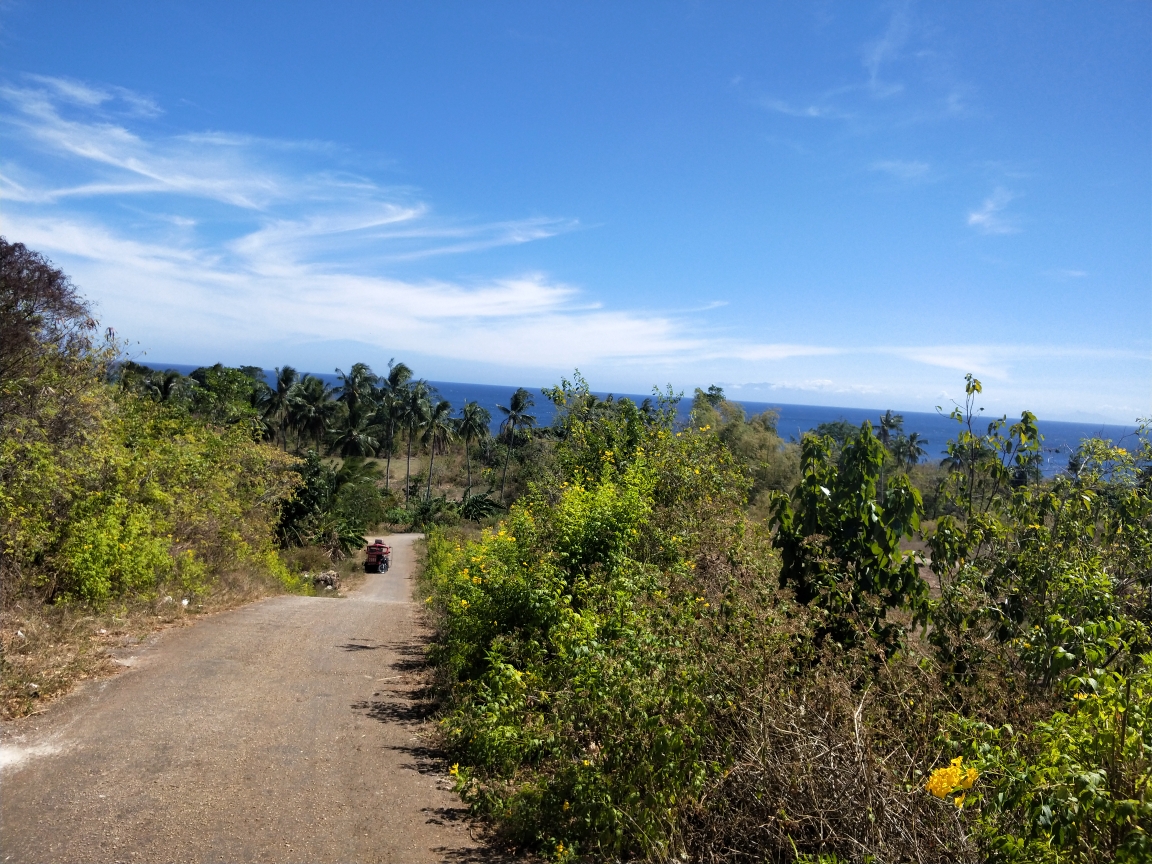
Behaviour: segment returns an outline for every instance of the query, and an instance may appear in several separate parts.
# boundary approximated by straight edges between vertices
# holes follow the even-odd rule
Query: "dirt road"
[[[412,535],[393,536],[394,564],[390,572],[373,576],[347,599],[279,596],[161,634],[121,661],[133,667],[116,677],[87,685],[40,716],[6,725],[0,733],[0,861],[27,862],[413,862],[487,859],[470,839],[458,799],[451,792],[446,771],[415,733],[424,716],[421,614],[411,601]]]

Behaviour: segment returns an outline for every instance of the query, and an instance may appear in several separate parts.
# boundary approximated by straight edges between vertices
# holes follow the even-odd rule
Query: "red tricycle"
[[[380,539],[376,539],[366,546],[365,572],[385,573],[389,568],[391,548]]]

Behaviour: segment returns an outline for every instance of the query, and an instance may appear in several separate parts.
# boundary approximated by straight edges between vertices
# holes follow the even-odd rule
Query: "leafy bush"
[[[1001,419],[978,435],[969,399],[938,490],[944,509],[926,563],[905,549],[922,515],[919,495],[904,475],[883,481],[887,458],[867,424],[836,445],[813,435],[802,442],[802,478],[789,497],[777,496],[772,526],[753,524],[743,516],[750,471],[708,424],[675,431],[670,408],[594,399],[580,380],[549,392],[558,407],[553,465],[495,528],[471,543],[432,530],[425,576],[440,636],[434,650],[444,685],[443,729],[461,794],[511,844],[565,859],[902,861],[909,860],[1144,860],[1149,827],[1148,640],[1152,562],[1152,449],[1132,453],[1101,442],[1085,442],[1066,476],[1043,482],[1030,470],[1039,440],[1029,414],[1010,427]],[[940,590],[931,594],[922,576],[930,565]]]
[[[1026,733],[956,718],[954,732],[983,778],[968,806],[979,808],[982,818],[977,827],[993,860],[1007,862],[1135,862],[1148,860],[1152,852],[1149,829],[1152,824],[1152,800],[1148,800],[1152,777],[1152,695],[1149,668],[1150,657],[1145,656],[1132,674],[1108,672],[1093,681],[1093,689],[1075,691],[1065,707]]]
[[[119,598],[154,596],[166,579],[203,589],[209,577],[247,569],[279,580],[290,580],[274,550],[273,531],[279,505],[296,483],[289,469],[294,459],[258,442],[251,424],[235,422],[225,426],[192,414],[178,400],[163,402],[108,382],[118,354],[114,342],[97,343],[90,334],[97,328],[86,306],[64,275],[35,253],[0,239],[0,388],[0,581],[5,605],[30,597],[51,601],[75,600],[97,605]]]
[[[365,531],[383,522],[389,501],[373,482],[360,481],[346,484],[337,493],[332,507],[334,515],[353,525],[362,526]]]
[[[460,506],[460,514],[462,518],[478,522],[499,512],[501,508],[498,502],[494,501],[486,495],[465,495]]]
[[[238,567],[252,567],[286,579],[274,551],[272,531],[277,501],[290,494],[294,481],[288,469],[293,459],[251,439],[243,427],[209,428],[177,407],[157,404],[93,380],[85,399],[89,432],[82,439],[49,441],[36,417],[23,417],[2,444],[10,459],[0,500],[0,523],[6,527],[6,565],[19,574],[10,586],[17,593],[31,589],[50,599],[72,598],[98,604],[125,595],[150,596],[167,577],[205,567],[217,572]]]

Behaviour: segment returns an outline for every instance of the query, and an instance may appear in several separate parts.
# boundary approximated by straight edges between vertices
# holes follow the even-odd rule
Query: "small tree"
[[[536,417],[527,413],[534,404],[533,398],[530,392],[524,388],[518,388],[512,395],[509,406],[496,406],[506,416],[502,427],[502,433],[506,440],[506,457],[501,486],[501,500],[504,501],[506,478],[514,439],[518,430],[529,428],[535,425]]]
[[[852,644],[868,633],[888,652],[896,649],[902,640],[903,627],[887,618],[888,610],[904,608],[920,614],[927,597],[927,585],[919,575],[914,554],[900,550],[900,541],[918,528],[923,506],[920,495],[904,475],[896,479],[883,506],[877,500],[877,485],[886,452],[867,421],[844,449],[838,463],[832,459],[832,440],[807,434],[802,441],[802,480],[790,497],[778,492],[774,498],[775,545],[782,552],[781,586],[791,587],[801,603],[819,605],[830,614],[824,631],[842,645]]]
[[[490,412],[473,400],[465,404],[461,410],[461,416],[457,423],[457,434],[463,440],[467,470],[467,485],[465,495],[466,500],[471,493],[470,443],[474,440],[482,441],[490,434],[491,416]]]

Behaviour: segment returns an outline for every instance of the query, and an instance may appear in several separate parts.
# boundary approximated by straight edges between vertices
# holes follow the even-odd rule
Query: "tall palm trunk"
[[[407,506],[409,500],[410,478],[411,456],[412,439],[414,434],[414,428],[410,426],[407,444],[406,482],[405,483],[405,505]]]
[[[430,445],[430,454],[426,492],[426,501],[430,501],[430,494],[434,462],[435,448],[435,442],[433,441]]]
[[[467,486],[464,498],[470,497],[471,481],[470,462],[469,439],[465,439],[464,446],[466,458],[467,474]]]
[[[386,491],[390,491],[390,469],[392,452],[392,448],[394,444],[394,420],[390,419],[389,426],[389,433],[386,456],[386,468],[385,487]]]
[[[506,447],[506,460],[502,476],[501,493],[501,500],[503,503],[505,496],[505,486],[510,458],[512,439],[515,430],[514,428],[509,430],[509,436]]]

